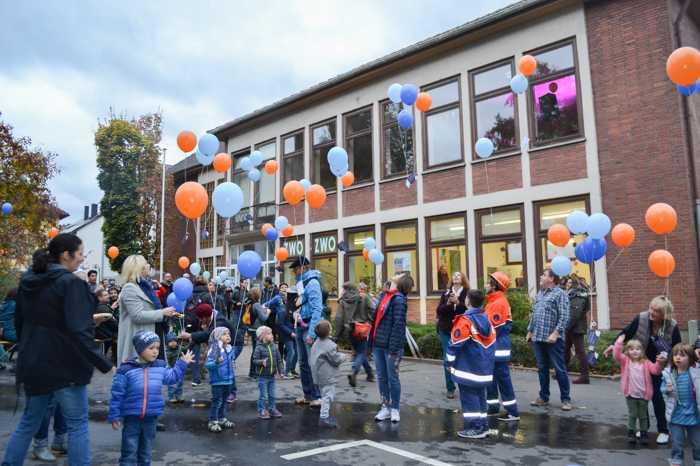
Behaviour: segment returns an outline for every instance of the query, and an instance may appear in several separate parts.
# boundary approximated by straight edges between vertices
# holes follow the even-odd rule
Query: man
[[[89,270],[87,275],[89,288],[91,292],[91,293],[96,294],[95,293],[100,286],[97,282],[97,271],[93,269]]]
[[[243,278],[240,279],[240,284],[234,288],[232,295],[231,306],[230,313],[233,314],[235,312],[240,310],[242,306],[244,300],[247,295],[247,280]]]
[[[297,334],[297,350],[304,396],[296,400],[296,404],[309,404],[320,408],[321,402],[318,386],[314,383],[309,362],[309,355],[311,347],[316,337],[315,328],[322,318],[323,309],[322,298],[322,291],[320,283],[320,272],[310,269],[310,262],[306,257],[298,256],[292,262],[290,266],[296,276],[298,297],[296,304],[300,309],[296,320],[298,328]]]
[[[269,301],[278,294],[278,289],[276,285],[274,285],[272,277],[267,276],[264,280],[261,298],[261,303],[265,303]]]
[[[549,405],[549,369],[553,365],[559,386],[562,405],[561,409],[565,411],[572,410],[569,380],[564,359],[564,338],[569,319],[569,300],[566,292],[557,285],[559,278],[551,269],[545,269],[540,278],[540,290],[537,295],[533,309],[533,313],[528,326],[527,340],[533,343],[538,368],[540,388],[539,397],[530,405],[542,407]]]

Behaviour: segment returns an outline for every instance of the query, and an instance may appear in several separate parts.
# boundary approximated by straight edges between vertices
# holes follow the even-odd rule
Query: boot
[[[45,445],[40,447],[35,447],[33,450],[33,457],[37,460],[45,462],[55,462],[56,458],[49,450]]]
[[[640,434],[640,443],[645,446],[649,444],[649,440],[648,433],[647,431],[641,431]]]
[[[354,372],[353,373],[348,375],[348,381],[351,387],[356,387],[357,372]]]
[[[52,453],[59,455],[67,455],[67,447],[65,435],[54,435],[53,441],[51,445],[51,449]]]
[[[634,430],[632,430],[628,429],[627,437],[628,441],[628,443],[632,444],[636,444],[636,434]]]

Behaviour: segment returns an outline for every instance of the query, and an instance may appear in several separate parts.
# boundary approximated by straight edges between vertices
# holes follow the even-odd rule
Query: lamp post
[[[159,266],[160,270],[160,281],[162,282],[164,274],[164,225],[165,207],[166,165],[166,153],[167,149],[163,147],[162,174],[161,204],[160,219],[160,262]]]

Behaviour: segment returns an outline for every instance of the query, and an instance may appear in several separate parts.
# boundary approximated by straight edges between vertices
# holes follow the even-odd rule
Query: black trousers
[[[667,433],[669,432],[665,415],[665,403],[660,390],[662,379],[662,375],[651,375],[653,388],[653,392],[652,403],[654,412],[657,422],[657,428],[659,433]]]

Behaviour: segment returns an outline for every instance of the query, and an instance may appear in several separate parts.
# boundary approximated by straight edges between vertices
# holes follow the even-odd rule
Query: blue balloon
[[[395,83],[393,83],[393,84],[389,86],[388,91],[387,93],[390,100],[394,103],[400,103],[402,99],[401,98],[401,94],[402,88],[401,84]]]
[[[418,87],[412,84],[404,84],[401,88],[400,97],[401,95],[401,101],[405,104],[410,106],[414,104],[417,98],[419,90]]]
[[[260,180],[261,175],[260,171],[256,168],[252,168],[248,173],[248,177],[251,181],[256,182]]]
[[[2,212],[4,215],[8,215],[12,213],[13,209],[13,205],[8,202],[6,202],[2,204]]]
[[[254,167],[255,167],[259,166],[262,162],[263,160],[263,156],[261,152],[257,150],[251,153],[250,158],[251,161]]]
[[[224,218],[230,218],[237,214],[240,210],[243,204],[243,193],[240,187],[236,184],[232,182],[223,182],[214,189],[212,196],[212,204],[217,214]]]
[[[198,151],[202,153],[207,156],[213,157],[219,149],[220,143],[218,139],[214,134],[206,133],[199,138],[198,147]]]
[[[181,277],[174,282],[173,287],[173,291],[178,299],[182,301],[186,301],[188,299],[192,296],[193,288],[193,284],[187,278]]]
[[[211,273],[208,271],[204,271],[202,274],[203,278],[208,281],[211,277]]]
[[[565,256],[557,256],[552,259],[551,266],[552,271],[558,276],[561,277],[566,276],[570,274],[573,268],[571,260]]]
[[[202,165],[206,166],[210,165],[213,161],[215,157],[214,155],[207,155],[203,153],[202,153],[198,148],[195,153],[196,160]]]
[[[494,150],[494,145],[492,141],[487,138],[483,137],[478,139],[475,145],[475,150],[478,157],[484,159],[489,157],[493,154]]]
[[[521,94],[527,90],[528,86],[528,80],[524,75],[518,74],[512,78],[510,82],[510,86],[513,92],[517,94]]]
[[[192,274],[196,276],[197,274],[198,276],[201,271],[201,267],[199,263],[198,262],[194,262],[190,265],[189,269]]]
[[[588,215],[583,211],[575,210],[570,213],[567,217],[566,223],[569,230],[574,234],[582,234],[586,232],[587,228],[588,219]]]
[[[245,171],[249,171],[253,168],[253,164],[250,158],[251,157],[245,157],[241,158],[240,163],[240,168]]]
[[[305,195],[308,191],[308,190],[312,184],[308,179],[301,179],[300,182],[302,185],[304,189]]]
[[[223,281],[220,276],[217,276],[215,279],[215,281],[217,285],[221,285],[223,282]]]
[[[378,265],[382,263],[383,261],[383,257],[382,252],[375,248],[371,250],[370,249],[368,256],[370,261],[374,264]]]
[[[611,222],[608,216],[602,213],[595,213],[588,218],[586,226],[586,230],[590,238],[597,239],[601,239],[605,237],[610,231],[611,227]]]
[[[266,240],[271,241],[275,241],[278,237],[278,230],[273,227],[268,227],[265,236]]]
[[[402,109],[399,113],[397,117],[398,125],[404,129],[408,129],[412,127],[413,123],[413,116],[411,112],[407,109]]]
[[[677,85],[677,88],[678,92],[685,96],[689,96],[693,94],[697,89],[696,90],[697,82],[696,84],[692,84],[688,86]]]
[[[181,313],[184,312],[186,301],[178,299],[175,293],[171,292],[166,298],[166,302],[167,306],[175,308],[177,312]]]
[[[274,224],[274,225],[277,230],[282,230],[288,226],[289,224],[287,217],[283,216],[280,216],[275,219]]]
[[[260,256],[256,252],[248,250],[250,251],[244,251],[238,258],[237,264],[240,275],[244,278],[251,278],[255,277],[261,271],[262,262]]]
[[[327,160],[331,171],[336,177],[343,176],[348,170],[348,155],[346,151],[342,147],[335,146],[329,150],[327,156]]]
[[[376,248],[376,242],[374,238],[369,237],[364,240],[363,245],[368,251],[370,251]]]
[[[596,239],[588,238],[580,244],[576,246],[575,251],[576,258],[583,263],[590,264],[604,256],[607,250],[607,242],[603,239]]]

